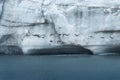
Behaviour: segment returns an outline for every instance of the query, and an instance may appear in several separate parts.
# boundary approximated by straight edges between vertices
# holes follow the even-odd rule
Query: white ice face
[[[43,4],[45,5],[49,5],[55,1],[53,0],[45,0]]]
[[[39,1],[37,0],[30,0],[33,1]]]
[[[120,10],[115,9],[114,11],[113,7],[115,6],[116,8],[116,5],[120,6],[120,0],[8,0],[8,1],[5,5],[4,9],[4,13],[2,14],[2,18],[0,19],[0,23],[1,25],[10,26],[10,30],[11,28],[11,26],[21,26],[23,29],[16,31],[17,32],[23,37],[22,32],[25,26],[31,27],[30,25],[34,23],[40,23],[40,25],[32,26],[32,28],[30,31],[31,35],[36,34],[40,35],[44,33],[46,34],[46,37],[48,38],[39,38],[35,36],[27,36],[23,42],[22,44],[25,45],[29,45],[29,43],[31,43],[30,46],[37,45],[41,47],[41,45],[55,45],[57,44],[55,41],[51,43],[48,42],[51,40],[57,40],[58,37],[54,37],[49,36],[49,34],[53,33],[54,30],[53,27],[56,29],[57,33],[64,34],[70,34],[70,36],[62,36],[61,39],[62,40],[67,43],[71,43],[85,45],[101,45],[108,44],[108,43],[112,44],[111,40],[112,41],[114,41],[113,44],[116,44],[119,39],[120,42],[119,34],[117,33],[111,34],[113,33],[103,34],[101,33],[96,35],[95,31],[114,30],[120,30]],[[6,26],[4,30],[0,28],[0,33],[4,34],[13,32],[8,29],[7,30],[6,32]],[[0,12],[2,12],[2,5],[0,2]],[[47,18],[48,24],[45,23],[45,21]],[[28,29],[23,32],[28,33]],[[66,7],[64,6],[65,4],[69,6]],[[53,23],[54,23],[54,27],[53,25],[50,24]],[[42,5],[43,3],[44,1],[44,5]],[[57,4],[61,4],[60,6]],[[43,24],[44,22],[45,24],[45,25]],[[48,33],[48,35],[47,35],[46,33]],[[22,2],[17,2],[20,1]],[[43,6],[46,5],[48,6]],[[105,6],[106,8],[103,7]],[[44,17],[43,15],[44,13]]]
[[[85,1],[90,3],[94,3],[99,4],[97,3],[102,4],[106,4],[108,5],[111,4],[109,5],[114,4],[120,4],[120,1],[118,0],[97,0],[99,1],[93,0],[85,0]]]
[[[29,0],[27,1],[39,3],[44,1],[42,0]],[[25,1],[26,0],[24,0],[24,1]]]

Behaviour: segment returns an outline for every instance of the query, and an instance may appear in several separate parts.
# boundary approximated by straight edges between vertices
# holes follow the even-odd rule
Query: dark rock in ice
[[[113,52],[120,53],[120,46],[116,46],[118,45],[114,46],[108,46],[110,47],[105,50],[108,52]]]
[[[82,47],[83,46],[69,45],[61,45],[63,46],[59,46],[51,48],[39,49],[32,49],[28,51],[28,54],[37,55],[64,55],[71,54],[69,55],[76,54],[82,54],[93,55],[92,51],[89,50]]]
[[[5,34],[7,35],[2,35],[0,39],[0,54],[14,55],[18,55],[23,54],[23,52],[21,48],[19,47],[18,40],[16,40],[20,38],[16,38],[18,37],[13,34]]]
[[[120,55],[120,46],[118,45],[96,45],[92,46],[84,47],[90,50],[96,55],[109,55],[111,56],[116,55],[114,56],[118,55],[116,56]]]
[[[114,46],[110,46],[104,51],[108,53],[107,55],[120,55],[120,46],[116,46],[118,45]]]
[[[16,46],[0,46],[0,54],[13,55],[22,55],[23,53],[22,49],[20,47]]]
[[[3,35],[0,40],[0,43],[3,43],[9,41],[10,43],[10,41],[13,36],[11,35]]]

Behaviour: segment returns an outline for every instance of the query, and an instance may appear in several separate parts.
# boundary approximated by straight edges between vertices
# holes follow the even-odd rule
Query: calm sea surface
[[[83,56],[78,55],[74,56],[0,56],[0,80],[120,80],[120,56]]]

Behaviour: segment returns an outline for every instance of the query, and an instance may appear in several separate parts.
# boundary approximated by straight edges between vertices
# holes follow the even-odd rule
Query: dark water
[[[0,80],[120,80],[120,56],[83,56],[0,56]]]

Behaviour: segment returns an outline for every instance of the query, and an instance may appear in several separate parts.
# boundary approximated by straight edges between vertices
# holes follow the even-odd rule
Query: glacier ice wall
[[[110,44],[115,45],[120,43],[120,37],[119,39],[120,29],[120,1],[118,0],[98,0],[100,1],[92,0],[0,0],[0,45],[16,45],[22,48],[25,53],[28,49],[35,48],[46,48],[64,44],[86,45],[106,45]]]

